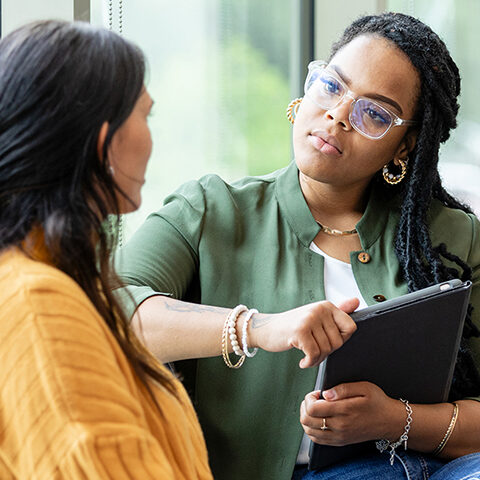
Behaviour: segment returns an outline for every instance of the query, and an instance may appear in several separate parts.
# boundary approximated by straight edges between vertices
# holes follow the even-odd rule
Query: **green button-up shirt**
[[[265,313],[280,312],[312,302],[325,299],[322,257],[309,248],[319,229],[302,195],[295,162],[287,167],[264,177],[248,177],[229,185],[214,174],[186,184],[166,199],[164,207],[150,216],[121,253],[118,269],[137,305],[150,296],[161,293],[179,299],[229,308],[241,303]],[[192,395],[206,439],[215,479],[274,479],[278,480],[291,478],[303,432],[299,419],[299,407],[306,393],[314,388],[317,369],[301,370],[297,365],[303,354],[295,349],[284,353],[261,352],[238,370],[227,369],[220,357],[177,363]],[[373,191],[357,228],[363,251],[369,254],[370,260],[363,264],[356,252],[351,252],[350,257],[353,273],[361,294],[368,304],[374,304],[376,294],[390,299],[408,292],[394,249],[395,231],[399,216],[398,202],[386,200]],[[475,307],[474,320],[480,327],[480,223],[476,217],[460,211],[446,208],[435,202],[429,214],[430,235],[434,246],[441,242],[473,268],[473,286],[471,301]],[[480,342],[476,338],[472,342],[476,363],[480,366]],[[136,306],[130,305],[131,315]]]

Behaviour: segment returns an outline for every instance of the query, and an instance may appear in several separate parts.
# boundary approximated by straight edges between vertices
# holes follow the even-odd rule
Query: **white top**
[[[324,257],[324,273],[325,299],[337,305],[350,298],[356,297],[361,301],[358,310],[368,307],[359,290],[354,277],[351,264],[329,256],[319,248],[313,241],[310,245],[310,249]]]
[[[324,273],[325,299],[337,305],[350,298],[356,297],[361,301],[358,310],[367,307],[367,305],[359,290],[354,277],[351,264],[329,256],[324,252],[313,242],[310,245],[310,249],[316,253],[324,256]],[[304,434],[297,459],[297,464],[307,464],[309,459],[309,452],[310,440],[308,436]],[[317,378],[315,389],[319,387],[317,384],[319,379]]]

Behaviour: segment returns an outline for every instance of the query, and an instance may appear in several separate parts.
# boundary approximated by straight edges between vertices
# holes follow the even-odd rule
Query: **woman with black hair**
[[[153,103],[144,86],[144,59],[140,50],[114,33],[85,24],[47,21],[21,27],[0,41],[0,476],[1,480],[51,479],[211,479],[204,439],[189,398],[178,380],[152,357],[131,332],[125,316],[111,292],[113,277],[109,256],[112,239],[104,225],[105,217],[135,210],[140,203],[145,170],[152,146],[147,118]]]
[[[149,217],[122,252],[121,269],[135,302],[129,305],[135,327],[155,354],[165,362],[209,356],[197,361],[176,362],[195,398],[196,407],[206,438],[215,478],[292,478],[351,479],[473,478],[480,470],[480,244],[480,222],[469,210],[443,189],[437,168],[439,147],[455,126],[461,77],[443,41],[427,26],[411,16],[387,13],[361,18],[347,28],[327,62],[311,62],[305,85],[305,97],[291,104],[287,113],[293,124],[294,163],[265,177],[245,178],[230,185],[213,175],[188,183],[166,199],[164,207]],[[339,347],[319,336],[313,326],[324,316],[320,306],[298,322],[290,313],[262,313],[239,306],[231,312],[213,305],[231,308],[240,303],[265,312],[279,312],[306,304],[329,307],[347,300],[346,311],[456,277],[473,280],[471,299],[449,403],[419,406],[388,397],[379,387],[367,382],[344,384],[325,392],[312,392],[318,371],[310,367],[318,364],[326,350]],[[390,465],[390,455],[378,453],[316,472],[306,472],[308,437],[322,445],[342,445],[379,439],[396,452],[397,461]],[[282,330],[285,319],[295,324],[295,332],[308,333],[299,341],[286,340],[298,350],[274,354],[261,351],[235,372],[225,367],[241,366],[251,346],[273,351],[266,328]],[[228,357],[229,337],[241,359],[235,366]],[[408,450],[402,449],[407,434]],[[325,299],[330,302],[310,304]]]

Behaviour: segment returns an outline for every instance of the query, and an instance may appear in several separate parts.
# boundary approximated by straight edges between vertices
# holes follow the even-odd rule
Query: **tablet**
[[[447,401],[452,380],[470,295],[471,282],[462,282],[456,279],[426,288],[361,310],[351,315],[357,324],[357,330],[341,348],[329,355],[320,367],[316,390],[326,390],[345,382],[369,381],[379,386],[389,397],[406,399],[411,403],[437,403]],[[309,469],[318,469],[376,449],[373,441],[341,447],[318,445],[311,441]]]

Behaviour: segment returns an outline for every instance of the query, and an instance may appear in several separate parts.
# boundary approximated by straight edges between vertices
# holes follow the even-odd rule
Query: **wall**
[[[90,0],[1,0],[1,32],[3,37],[14,29],[21,25],[34,20],[53,18],[67,20],[89,20]]]

